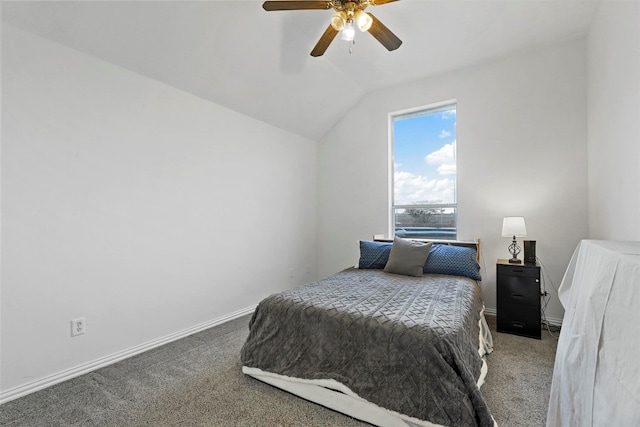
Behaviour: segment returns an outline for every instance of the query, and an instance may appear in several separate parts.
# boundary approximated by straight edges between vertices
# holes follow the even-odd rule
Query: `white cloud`
[[[448,137],[451,136],[451,133],[444,129],[443,129],[439,135],[439,138],[443,139]]]
[[[407,204],[433,202],[443,202],[448,203],[454,201],[454,183],[450,178],[436,179],[430,179],[426,177],[406,172],[397,171],[395,174],[394,191],[395,204]]]
[[[453,118],[451,117],[456,117],[457,111],[458,110],[452,109],[454,110],[450,110],[444,111],[441,115],[441,117],[443,120]]]
[[[453,164],[443,164],[438,167],[438,173],[442,175],[455,175],[456,173],[456,165],[455,163]]]
[[[396,204],[434,203],[438,202],[447,203],[453,203],[455,199],[455,177],[456,171],[455,150],[456,140],[450,144],[446,144],[439,149],[426,156],[425,160],[429,165],[436,166],[440,177],[431,179],[425,176],[417,175],[407,172],[400,171],[397,164],[396,167],[394,186],[394,199]]]
[[[438,165],[438,173],[442,175],[451,175],[456,173],[456,169],[455,150],[456,142],[455,140],[450,144],[446,144],[438,150],[429,154],[425,158],[428,164],[433,165]]]

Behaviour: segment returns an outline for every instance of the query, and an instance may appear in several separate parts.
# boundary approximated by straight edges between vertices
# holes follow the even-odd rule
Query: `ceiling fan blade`
[[[311,56],[316,57],[323,55],[326,50],[333,40],[338,33],[331,25],[329,25],[315,46],[311,52]]]
[[[381,22],[370,13],[367,14],[372,18],[373,22],[368,32],[380,42],[387,50],[391,51],[397,49],[403,42]]]
[[[399,1],[397,0],[369,0],[369,4],[372,5],[376,6],[381,5],[392,2]]]
[[[265,1],[263,4],[263,9],[267,11],[299,10],[324,10],[329,9],[333,7],[332,1],[318,1],[296,0],[291,0],[287,1],[286,0],[282,1]]]

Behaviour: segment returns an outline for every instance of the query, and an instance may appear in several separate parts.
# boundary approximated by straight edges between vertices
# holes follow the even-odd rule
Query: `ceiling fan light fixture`
[[[336,31],[340,31],[344,28],[346,21],[346,14],[343,12],[338,12],[332,17],[331,21],[331,25]]]
[[[348,41],[350,42],[354,40],[355,34],[355,28],[353,24],[353,20],[348,20],[350,21],[347,21],[342,30],[341,40]]]
[[[355,20],[357,25],[360,30],[360,31],[364,32],[368,31],[371,27],[373,22],[373,20],[370,15],[366,13],[362,10],[358,10],[355,14]]]
[[[326,11],[332,9],[334,13],[329,24],[310,53],[314,57],[322,56],[335,38],[341,33],[341,39],[349,42],[349,53],[355,42],[355,27],[357,26],[360,31],[367,32],[389,51],[397,50],[403,42],[372,14],[364,11],[370,6],[378,6],[396,2],[399,0],[265,0],[262,6],[265,11],[322,10]]]

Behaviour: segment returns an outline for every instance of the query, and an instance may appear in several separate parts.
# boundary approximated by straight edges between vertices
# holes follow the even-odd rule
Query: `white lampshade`
[[[506,217],[503,219],[502,236],[506,237],[510,237],[514,236],[519,237],[527,237],[527,232],[524,217]]]
[[[365,12],[362,10],[358,10],[355,14],[355,20],[357,25],[360,30],[360,31],[364,32],[368,31],[371,27],[373,22],[373,20],[370,15]]]
[[[337,31],[341,31],[344,27],[346,22],[346,13],[343,11],[337,13],[332,17],[331,22],[332,27]]]
[[[348,41],[352,41],[354,40],[355,32],[355,28],[353,24],[353,20],[347,22],[342,30],[341,40]]]

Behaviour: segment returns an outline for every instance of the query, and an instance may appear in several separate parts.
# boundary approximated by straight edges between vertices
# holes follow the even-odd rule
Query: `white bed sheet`
[[[565,309],[565,313],[557,349],[547,420],[547,427],[568,426],[640,426],[640,365],[637,358],[640,351],[640,265],[640,242],[621,242],[584,240],[577,247],[559,289],[559,298]]]

